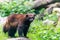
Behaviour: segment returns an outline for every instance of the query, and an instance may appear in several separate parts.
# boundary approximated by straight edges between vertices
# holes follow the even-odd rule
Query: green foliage
[[[41,8],[43,9],[39,10],[39,13],[44,13],[45,9],[46,8]]]
[[[48,15],[50,14],[46,14],[46,17],[45,15],[44,20],[47,19],[52,20],[57,22],[58,20],[58,15],[57,17],[56,13],[51,13],[53,14]]]
[[[55,26],[51,25],[45,25],[41,22],[43,21],[35,20],[31,25],[28,35],[31,40],[60,40],[60,28],[57,27],[57,29]]]
[[[5,16],[7,16],[14,13],[22,13],[25,14],[23,13],[33,12],[34,10],[33,8],[32,10],[30,9],[32,5],[30,4],[28,0],[13,0],[12,2],[8,2],[0,3],[0,15]]]
[[[3,29],[2,31],[3,28],[0,24],[0,40],[6,40],[8,37],[8,35],[3,33]]]

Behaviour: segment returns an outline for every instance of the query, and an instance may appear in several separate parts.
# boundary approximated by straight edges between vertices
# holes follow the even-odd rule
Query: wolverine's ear
[[[26,14],[26,17],[28,17],[28,14]]]

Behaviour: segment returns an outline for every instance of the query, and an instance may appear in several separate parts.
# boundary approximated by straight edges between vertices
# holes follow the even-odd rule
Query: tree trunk
[[[51,4],[56,2],[60,2],[60,0],[35,0],[33,3],[33,4],[32,8],[36,8],[40,6],[45,5]]]

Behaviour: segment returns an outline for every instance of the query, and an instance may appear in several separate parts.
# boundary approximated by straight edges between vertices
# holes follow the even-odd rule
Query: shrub
[[[31,6],[28,0],[13,0],[12,2],[8,2],[0,3],[0,15],[5,16],[7,16],[14,13],[25,13],[32,12],[30,13],[34,12],[34,9],[30,9],[32,5]],[[29,6],[28,7],[28,5],[29,5]]]
[[[43,21],[35,20],[31,25],[28,35],[31,40],[60,40],[60,27],[56,27],[52,25],[45,25],[41,22]]]

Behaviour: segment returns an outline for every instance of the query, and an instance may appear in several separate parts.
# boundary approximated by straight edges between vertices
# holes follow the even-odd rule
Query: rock
[[[47,19],[43,21],[43,24],[48,25],[52,24],[52,25],[56,26],[56,22],[48,19]]]
[[[6,40],[31,40],[29,39],[24,37],[20,37],[18,38],[10,38]]]
[[[60,27],[60,8],[53,8],[53,12],[56,12],[57,18],[58,16],[57,26],[55,27]]]
[[[60,27],[60,8],[53,8],[53,12],[56,12],[57,18],[58,16],[57,26],[55,27]]]
[[[55,9],[54,7],[52,12],[60,12],[60,8],[56,7]]]
[[[0,24],[2,24],[3,25],[6,21],[7,17],[0,17]]]

